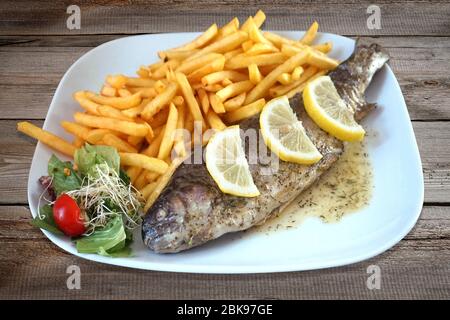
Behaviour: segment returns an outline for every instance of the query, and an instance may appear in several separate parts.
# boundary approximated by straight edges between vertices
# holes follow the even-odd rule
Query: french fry
[[[257,114],[261,111],[265,104],[265,99],[260,99],[258,100],[233,111],[227,113],[224,118],[227,123],[235,123],[250,117]]]
[[[147,104],[149,103],[150,99],[147,98],[142,100],[141,104],[135,107],[127,109],[121,111],[123,115],[124,115],[127,117],[132,119],[137,117],[142,111]]]
[[[173,160],[171,164],[165,172],[158,178],[157,183],[157,184],[154,190],[147,199],[146,204],[144,207],[144,212],[147,212],[169,182],[175,171],[178,167],[185,160],[182,158],[177,158]]]
[[[244,31],[248,31],[248,29],[250,26],[250,21],[249,23],[250,18],[258,28],[260,28],[264,22],[266,18],[266,17],[263,11],[262,10],[258,10],[258,12],[253,17],[249,17],[243,25],[242,24],[241,30]]]
[[[121,163],[121,165],[126,166],[134,166],[138,167],[154,172],[162,174],[168,169],[167,163],[162,160],[144,155],[145,154],[131,153],[119,152]]]
[[[157,113],[173,99],[177,93],[178,87],[177,83],[171,82],[167,87],[165,91],[159,94],[152,100],[146,105],[140,115],[145,119],[149,119]]]
[[[155,97],[158,93],[155,88],[151,87],[131,87],[130,86],[129,91],[133,93],[137,93],[139,92],[141,97],[145,99],[146,98],[151,98]],[[125,109],[128,110],[130,109]]]
[[[192,91],[193,90],[197,90],[203,88],[204,88],[202,84],[200,83],[195,83],[191,84]]]
[[[242,48],[240,48],[224,53],[224,58],[225,56],[226,61],[232,58],[233,57],[238,55],[244,52]]]
[[[319,51],[312,51],[307,60],[307,64],[313,65],[321,69],[325,69],[332,70],[336,68],[339,64],[339,62],[338,61],[327,56],[321,52]]]
[[[187,58],[195,53],[199,51],[200,50],[195,49],[193,50],[185,50],[181,51],[177,50],[172,50],[162,51],[158,52],[159,57],[162,59],[169,59],[167,60],[173,59],[181,61],[185,60]]]
[[[175,138],[175,132],[177,127],[178,117],[178,113],[177,109],[172,102],[169,107],[169,113],[163,137],[160,146],[159,152],[157,157],[160,159],[164,159],[168,157],[173,146]]]
[[[172,82],[176,81],[175,76],[175,74],[172,68],[170,68],[166,73],[166,77],[167,81]]]
[[[140,174],[143,170],[142,168],[135,166],[130,166],[126,171],[126,173],[130,179],[130,181],[133,185]]]
[[[148,68],[152,73],[154,72],[165,64],[164,60],[161,60],[159,61],[149,65]]]
[[[180,72],[185,74],[186,75],[187,75],[202,67],[210,62],[220,58],[223,58],[223,55],[218,53],[210,53],[203,55],[194,59],[190,59],[183,62],[179,67],[175,69],[176,72]]]
[[[217,53],[223,53],[234,49],[238,47],[245,41],[248,39],[248,35],[246,32],[238,31],[231,34],[205,47],[187,59],[188,60],[192,60],[197,58],[203,55],[214,52]]]
[[[314,66],[310,66],[305,70],[298,80],[295,81],[288,85],[281,85],[273,87],[269,90],[269,94],[273,97],[277,97],[285,94],[299,86],[305,82],[315,74],[318,72],[318,68]]]
[[[249,21],[249,28],[248,30],[249,38],[254,41],[252,42],[258,43],[262,43],[270,45],[272,45],[272,43],[263,36],[263,35],[255,23],[253,18],[250,17],[248,21]]]
[[[127,97],[106,97],[90,92],[86,92],[86,96],[90,99],[96,103],[105,105],[109,105],[116,108],[121,110],[131,108],[137,105],[141,102],[142,99],[139,92]]]
[[[201,88],[197,90],[197,92],[200,102],[201,107],[204,114],[207,114],[208,111],[210,106],[208,95],[207,95],[205,90],[202,88]]]
[[[99,104],[96,103],[87,98],[86,92],[84,91],[77,91],[79,92],[75,92],[73,96],[76,101],[80,104],[80,106],[90,114],[99,115],[97,108],[98,108]]]
[[[156,182],[151,182],[153,183],[147,183],[143,188],[139,189],[139,191],[144,199],[147,199],[149,196],[154,190],[157,184]]]
[[[306,86],[308,82],[309,82],[317,78],[318,77],[323,75],[327,73],[330,70],[321,70],[314,75],[304,83],[295,88],[291,90],[286,94],[288,98],[290,98],[297,94],[302,92]]]
[[[312,25],[310,27],[306,32],[302,39],[299,41],[304,44],[309,45],[313,42],[316,36],[319,26],[320,25],[316,22],[318,21],[314,21]]]
[[[73,141],[72,143],[74,147],[78,149],[84,146],[85,142],[86,141],[81,138],[77,136],[76,136]]]
[[[119,89],[118,92],[119,97],[127,97],[132,95],[130,91],[126,89]]]
[[[159,127],[166,123],[169,111],[169,108],[164,108],[148,121],[149,124],[153,127]]]
[[[127,77],[125,82],[126,86],[133,87],[151,87],[154,85],[155,81],[156,80],[151,79],[139,78]]]
[[[235,97],[224,102],[224,106],[226,111],[232,111],[242,106],[245,100],[246,96],[246,92],[243,92]]]
[[[253,20],[257,27],[260,28],[262,26],[266,19],[266,15],[265,14],[262,10],[258,10],[254,17],[253,15]]]
[[[178,155],[180,156],[184,156],[186,152],[184,142],[184,122],[186,114],[186,106],[183,104],[178,107],[178,115],[175,138],[174,139],[174,146],[173,148]]]
[[[125,76],[121,75],[111,75],[106,77],[106,82],[114,88],[119,89],[123,88],[125,86],[127,79]]]
[[[290,72],[296,67],[304,63],[307,59],[309,55],[309,51],[303,51],[290,58],[270,73],[259,83],[248,93],[246,99],[244,103],[249,104],[266,95],[271,86],[275,84],[279,75],[286,72]]]
[[[177,72],[176,74],[176,78],[179,85],[183,94],[185,100],[195,121],[201,121],[203,125],[204,128],[206,128],[206,124],[204,119],[203,118],[201,113],[200,108],[193,94],[192,89],[186,77],[183,73]]]
[[[173,59],[166,62],[157,69],[152,73],[152,78],[155,79],[161,79],[165,77],[167,72],[176,68],[180,65],[180,61],[175,59]]]
[[[206,145],[217,130],[215,129],[211,129],[213,130],[207,130],[202,136],[202,146],[206,146]]]
[[[97,108],[98,115],[103,116],[108,118],[112,118],[122,120],[129,121],[133,121],[132,118],[128,117],[125,115],[119,110],[110,106],[106,105],[99,105]]]
[[[40,128],[29,122],[19,122],[17,125],[17,130],[25,134],[38,140],[52,148],[66,155],[73,157],[76,149],[72,144],[61,138],[47,131]]]
[[[294,69],[291,75],[292,81],[294,81],[299,80],[301,75],[303,74],[304,70],[301,66],[299,66],[295,68]]]
[[[145,66],[140,66],[140,67],[136,72],[137,75],[141,78],[147,79],[150,78],[151,72],[149,68]]]
[[[207,131],[207,126],[202,126],[201,122],[197,121],[194,121],[194,127],[192,137],[192,141],[194,145],[198,145],[201,144],[202,140],[202,130],[205,131]],[[202,129],[205,128],[205,130]]]
[[[220,131],[226,128],[226,126],[222,121],[218,115],[213,111],[215,110],[209,110],[206,116],[208,122],[211,127],[212,128],[216,130]]]
[[[103,143],[109,146],[116,148],[119,152],[123,152],[136,153],[137,151],[138,150],[127,142],[114,135],[110,133],[106,133],[102,140],[104,142]]]
[[[309,47],[305,45],[296,43],[298,44],[293,45],[287,44],[282,44],[281,48],[281,52],[282,52],[288,56],[292,57],[303,50],[311,50],[312,54],[314,55],[318,55],[319,59],[324,56],[326,57],[324,53],[320,50],[326,51],[331,50],[331,46],[328,46],[327,43],[321,45]],[[327,58],[332,60],[333,65],[338,62],[328,57]]]
[[[90,130],[85,140],[92,144],[99,144],[101,143],[104,136],[109,133],[112,133],[112,130],[104,129],[94,129]]]
[[[165,126],[167,121],[167,116],[166,117],[166,121],[161,125],[157,127],[153,130],[154,132],[154,137],[157,137],[161,132],[161,131],[165,130]],[[169,108],[168,110],[167,108],[167,115],[168,115]]]
[[[208,63],[202,67],[191,73],[187,77],[190,83],[197,82],[201,80],[204,76],[209,74],[215,72],[223,70],[225,62],[225,59],[222,54],[222,56]]]
[[[157,94],[160,94],[165,91],[166,87],[166,86],[161,80],[157,80],[154,85],[154,89],[156,90]]]
[[[146,174],[150,171],[148,171],[144,169],[140,173],[133,184],[135,188],[139,190],[143,188],[149,183],[147,183]]]
[[[312,48],[325,54],[331,51],[332,49],[332,43],[330,42],[326,42],[321,44],[315,45],[313,45]]]
[[[217,35],[218,31],[218,29],[217,24],[214,23],[201,35],[196,38],[192,41],[186,44],[176,48],[172,49],[173,50],[180,51],[187,50],[191,50],[199,48],[205,45],[206,44]]]
[[[101,94],[104,96],[112,97],[116,96],[117,92],[117,89],[109,86],[103,86],[101,90]]]
[[[76,123],[65,121],[61,121],[60,126],[66,131],[71,134],[84,140],[88,140],[88,137],[90,130],[88,127],[83,126]]]
[[[287,85],[291,83],[292,81],[292,79],[291,74],[287,73],[283,73],[277,77],[277,81],[284,85]]]
[[[143,124],[148,127],[148,132],[146,136],[144,137],[147,142],[149,143],[153,140],[154,136],[154,133],[152,128],[150,124],[146,121],[143,119],[139,118],[135,120],[137,121],[135,122]]]
[[[153,172],[147,172],[146,177],[147,182],[149,183],[156,182],[155,180],[157,180],[161,175],[159,173]]]
[[[281,52],[283,53],[287,56],[291,57],[303,51],[307,50],[311,50],[311,48],[306,46],[302,46],[300,47],[296,45],[284,44],[281,47]]]
[[[278,64],[273,64],[275,65],[262,66],[258,67],[259,70],[264,77],[274,70],[280,65]]]
[[[115,119],[102,117],[98,116],[89,115],[78,112],[74,114],[75,121],[80,124],[90,127],[97,128],[115,130],[129,135],[140,136],[146,136],[149,131],[147,125],[132,122]]]
[[[243,51],[245,52],[251,48],[254,44],[254,41],[252,40],[248,40],[244,42],[241,45]]]
[[[255,43],[252,47],[245,51],[245,55],[249,56],[253,56],[257,55],[264,54],[279,52],[279,50],[271,44],[265,43]]]
[[[127,142],[131,145],[135,147],[136,149],[140,149],[140,147],[145,138],[146,137],[129,136],[127,138]]]
[[[227,78],[225,79],[221,82],[221,85],[225,87],[233,83],[230,79]]]
[[[281,53],[272,53],[268,54],[264,54],[253,56],[246,56],[245,54],[236,56],[225,62],[225,69],[236,69],[247,68],[251,64],[255,64],[259,66],[263,66],[284,63],[288,58],[285,54]]]
[[[246,81],[237,82],[230,85],[217,92],[216,93],[216,94],[220,101],[224,101],[237,95],[241,94],[242,92],[246,92],[250,90],[254,87],[254,84],[249,80],[244,80]]]
[[[235,17],[229,22],[221,28],[219,30],[218,34],[214,40],[216,40],[216,41],[220,39],[237,31],[238,31],[239,27],[239,21],[237,17]]]
[[[294,46],[298,44],[298,42],[294,40],[286,38],[271,32],[263,32],[264,37],[267,39],[276,46],[276,47],[280,49],[284,43],[285,44],[286,44]]]
[[[192,133],[194,129],[194,119],[191,112],[186,112],[186,116],[185,118],[184,125],[186,130]]]
[[[217,83],[215,84],[209,85],[202,87],[206,90],[204,91],[213,92],[217,92],[223,89],[224,88],[221,84],[217,84]]]
[[[237,82],[241,81],[248,80],[248,76],[239,72],[230,70],[225,70],[227,71],[220,71],[212,73],[209,74],[204,76],[201,80],[201,81],[204,87],[205,86],[215,84],[221,82],[226,79],[228,79],[233,82]]]
[[[222,102],[215,93],[209,93],[209,101],[211,106],[215,113],[225,113],[225,109]]]
[[[147,148],[142,151],[142,153],[150,157],[157,157],[164,134],[165,128],[165,124],[157,135],[152,141]]]
[[[250,64],[248,67],[249,79],[251,83],[255,85],[259,83],[262,79],[262,75],[258,68],[259,67],[255,64]]]

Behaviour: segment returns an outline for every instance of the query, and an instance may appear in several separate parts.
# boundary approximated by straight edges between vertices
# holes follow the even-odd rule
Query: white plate
[[[250,273],[292,271],[314,269],[351,264],[374,256],[392,247],[408,233],[418,219],[423,203],[423,179],[420,157],[407,109],[398,83],[389,66],[385,66],[375,77],[367,93],[368,101],[379,103],[379,109],[370,115],[363,124],[369,131],[378,133],[367,138],[368,150],[373,165],[375,190],[369,205],[355,214],[348,215],[337,224],[326,224],[315,218],[305,220],[299,229],[283,230],[266,235],[262,233],[241,233],[228,235],[198,248],[181,253],[165,255],[152,253],[142,243],[140,231],[136,229],[133,258],[110,258],[92,254],[78,254],[72,242],[67,237],[57,236],[45,231],[45,235],[58,246],[75,255],[91,260],[110,264],[143,269],[182,272],[211,273]],[[86,89],[96,91],[100,89],[106,75],[120,73],[134,75],[138,67],[156,61],[156,51],[177,46],[195,37],[195,33],[144,35],[123,38],[106,43],[88,52],[72,65],[62,79],[56,91],[48,112],[44,128],[66,138],[70,138],[59,125],[60,120],[71,120],[74,112],[81,109],[72,98],[73,92]],[[29,177],[28,196],[32,215],[36,216],[39,195],[42,191],[37,178],[47,173],[47,162],[53,151],[39,142],[33,158]],[[342,61],[352,55],[354,40],[331,34],[319,34],[317,42],[332,41],[334,46],[331,56]],[[285,36],[298,40],[302,32],[281,32]]]

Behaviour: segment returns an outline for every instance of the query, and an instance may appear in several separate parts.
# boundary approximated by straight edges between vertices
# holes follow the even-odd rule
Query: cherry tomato
[[[84,225],[84,220],[80,209],[75,200],[66,194],[61,194],[57,199],[53,207],[53,214],[54,220],[60,230],[64,232],[68,236],[74,237],[79,236],[84,233],[86,229]]]

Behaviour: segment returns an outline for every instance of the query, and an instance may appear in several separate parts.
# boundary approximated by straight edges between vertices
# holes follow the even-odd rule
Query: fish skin
[[[271,170],[270,165],[250,164],[250,169],[255,183],[261,193],[259,197],[249,198],[238,197],[222,193],[208,172],[204,164],[182,164],[177,170],[169,184],[145,216],[142,226],[142,235],[144,243],[153,251],[160,253],[175,253],[195,247],[217,238],[226,233],[240,231],[265,222],[312,184],[327,170],[331,167],[343,152],[343,143],[320,129],[306,114],[301,96],[297,95],[290,99],[290,103],[298,117],[302,122],[307,134],[324,157],[321,160],[310,166],[280,161],[278,170],[267,176],[267,170]],[[360,120],[376,106],[365,102],[364,93],[373,76],[390,58],[378,44],[367,45],[358,43],[354,53],[349,59],[329,74],[342,98],[355,112],[355,119]],[[259,116],[255,116],[240,123],[241,129],[255,128],[259,130]],[[248,143],[246,143],[246,154],[248,155]]]

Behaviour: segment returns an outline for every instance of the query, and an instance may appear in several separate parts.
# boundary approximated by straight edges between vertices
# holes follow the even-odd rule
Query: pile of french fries
[[[301,40],[291,40],[271,32],[264,32],[260,29],[267,16],[260,10],[253,16],[249,17],[242,26],[236,17],[220,29],[215,23],[194,40],[179,47],[159,52],[159,62],[146,66],[141,66],[137,71],[138,78],[121,75],[109,75],[99,94],[88,91],[75,92],[74,98],[85,111],[74,113],[74,122],[62,121],[61,126],[76,138],[70,143],[27,122],[19,123],[17,129],[72,157],[76,149],[87,143],[113,146],[119,151],[122,165],[135,186],[146,200],[145,211],[151,206],[169,181],[171,176],[193,145],[207,143],[210,136],[206,135],[188,142],[178,129],[183,129],[192,135],[195,131],[204,132],[209,129],[220,130],[259,113],[269,99],[285,95],[291,97],[303,90],[308,82],[336,67],[339,63],[325,55],[333,48],[331,43],[312,45],[318,29],[318,23],[314,22]]]

